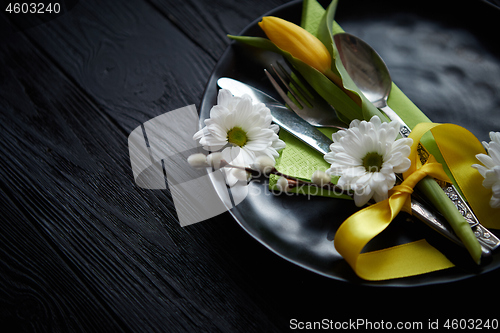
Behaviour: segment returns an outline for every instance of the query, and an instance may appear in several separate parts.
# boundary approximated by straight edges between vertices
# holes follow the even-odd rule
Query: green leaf
[[[335,59],[336,54],[333,49],[335,48],[332,33],[332,27],[337,6],[339,0],[333,0],[328,7],[321,19],[321,20],[317,35],[317,38],[323,43],[330,53],[333,59]]]
[[[320,72],[299,60],[291,56],[288,59],[317,93],[325,99],[328,103],[334,107],[337,113],[341,114],[341,119],[348,119],[347,124],[354,119],[360,119],[362,116],[362,110],[343,90],[333,83],[330,79]]]
[[[478,264],[480,264],[482,252],[481,247],[469,224],[461,214],[436,181],[430,177],[426,177],[418,183],[417,187],[432,203],[445,218],[449,223],[453,230],[463,243],[474,261]]]
[[[352,92],[358,99],[354,103],[361,103],[361,109],[358,105],[353,113],[353,107],[351,102],[343,98],[348,97],[340,88],[336,89],[331,81],[325,77],[321,78],[314,73],[310,73],[306,68],[297,68],[319,94],[335,108],[337,115],[342,121],[347,122],[354,119],[362,119],[369,120],[372,116],[377,115],[383,120],[388,121],[386,117],[366,99],[347,73],[341,61],[332,36],[337,33],[344,32],[334,19],[338,3],[338,0],[333,0],[329,5],[326,10],[319,10],[317,6],[322,6],[314,0],[305,0],[304,5],[305,10],[303,13],[302,22],[310,28],[309,32],[314,33],[315,26],[312,21],[313,17],[311,13],[314,9],[314,18],[319,25],[317,29],[316,37],[324,44],[332,57],[332,73],[341,78],[343,88]],[[318,22],[319,13],[323,14]],[[306,75],[301,72],[307,71]],[[333,90],[335,92],[332,96]]]
[[[260,37],[242,36],[240,36],[228,35],[229,38],[246,44],[252,46],[263,49],[273,52],[282,54],[283,51],[277,47],[274,43],[272,43],[269,39]]]

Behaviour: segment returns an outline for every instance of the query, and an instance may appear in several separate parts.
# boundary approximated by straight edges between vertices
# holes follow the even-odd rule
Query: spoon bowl
[[[376,107],[382,111],[391,121],[397,121],[400,125],[400,135],[407,138],[411,131],[399,115],[388,106],[387,102],[392,86],[392,80],[387,67],[385,63],[376,51],[368,44],[361,39],[353,35],[346,33],[334,34],[334,39],[342,64],[353,81],[366,98]]]
[[[361,39],[353,35],[346,33],[342,33],[334,35],[334,40],[341,60],[348,74],[368,100],[378,108],[382,108],[387,106],[387,100],[391,90],[392,84],[392,80],[388,69],[385,63],[376,51],[369,45]]]

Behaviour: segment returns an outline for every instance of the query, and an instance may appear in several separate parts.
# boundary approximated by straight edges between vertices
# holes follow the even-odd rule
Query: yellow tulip
[[[276,17],[266,16],[262,20],[259,25],[271,41],[279,48],[290,53],[291,55],[312,67],[325,74],[331,70],[331,55],[323,43],[316,37],[301,27],[290,22]]]
[[[332,64],[332,58],[326,46],[316,37],[301,27],[283,19],[266,15],[259,24],[259,25],[271,41],[279,48],[290,53],[294,57],[298,59],[321,72],[340,88],[354,101],[361,106],[361,100],[355,93],[344,88],[341,78],[333,72],[331,68]]]

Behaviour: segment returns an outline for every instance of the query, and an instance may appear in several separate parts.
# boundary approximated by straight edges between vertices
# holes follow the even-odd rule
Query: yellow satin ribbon
[[[411,276],[451,267],[454,265],[442,254],[424,240],[414,242],[373,252],[361,253],[366,244],[389,226],[392,221],[406,204],[407,210],[414,187],[422,179],[428,175],[445,181],[449,179],[441,166],[431,155],[427,163],[415,171],[399,185],[395,186],[390,192],[389,198],[368,207],[352,215],[341,225],[336,234],[334,244],[337,250],[361,278],[368,280],[383,280]]]
[[[337,250],[351,266],[358,276],[367,280],[384,280],[412,276],[449,268],[454,266],[445,256],[423,239],[418,241],[367,253],[361,253],[364,247],[376,236],[386,229],[399,212],[403,210],[410,212],[410,197],[414,187],[419,181],[428,175],[434,178],[451,182],[441,163],[438,163],[432,154],[423,166],[419,163],[417,148],[424,134],[431,131],[442,155],[454,179],[483,225],[491,227],[499,227],[498,216],[499,212],[489,207],[490,191],[481,186],[482,178],[477,171],[470,166],[477,162],[474,155],[485,152],[481,144],[469,131],[459,126],[450,124],[420,123],[414,128],[410,136],[414,141],[409,158],[412,162],[410,169],[404,173],[404,180],[402,184],[394,187],[391,191],[388,199],[370,206],[352,215],[341,225],[336,234],[334,244]]]
[[[456,187],[460,189],[465,199],[469,204],[478,219],[482,225],[488,228],[500,229],[500,209],[491,208],[489,204],[492,195],[492,191],[482,186],[483,178],[476,169],[472,168],[471,165],[479,163],[475,156],[481,153],[485,154],[485,150],[481,143],[471,132],[464,128],[454,124],[420,123],[412,130],[411,137],[415,140],[419,141],[426,132],[431,131],[436,143],[443,158],[443,162],[448,166],[451,175],[455,182]],[[412,172],[413,165],[405,174]],[[411,149],[416,149],[413,145]]]

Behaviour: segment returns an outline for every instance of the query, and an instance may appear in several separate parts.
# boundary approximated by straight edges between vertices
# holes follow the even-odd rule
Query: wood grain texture
[[[105,331],[104,322],[111,328],[125,328],[135,331],[164,331],[166,327],[181,331],[190,331],[202,323],[205,329],[217,331],[239,326],[250,328],[266,316],[229,280],[221,286],[213,282],[227,279],[225,272],[213,259],[205,240],[198,239],[195,227],[190,230],[179,228],[168,193],[139,190],[133,184],[129,164],[126,136],[133,122],[121,116],[134,119],[150,117],[176,102],[186,103],[190,89],[202,90],[202,81],[186,77],[186,64],[198,63],[196,46],[192,48],[194,59],[188,60],[189,49],[184,47],[185,57],[180,57],[168,44],[162,49],[154,38],[146,43],[138,37],[162,29],[139,21],[136,27],[130,28],[132,19],[125,24],[131,29],[147,29],[135,36],[135,41],[125,40],[109,58],[99,47],[96,55],[79,53],[100,43],[82,44],[95,31],[81,27],[91,20],[80,13],[78,22],[85,22],[68,31],[83,31],[83,35],[66,37],[73,45],[52,45],[53,33],[64,29],[58,26],[46,32],[47,42],[41,36],[48,25],[34,28],[26,39],[21,33],[5,43],[2,52],[2,191],[2,215],[8,222],[2,235],[10,235],[2,244],[15,243],[5,248],[10,259],[2,264],[10,269],[23,262],[19,259],[12,261],[17,256],[30,258],[34,266],[19,268],[10,280],[26,280],[32,282],[17,289],[32,289],[33,298],[26,297],[39,312],[32,318],[23,318],[18,313],[24,306],[8,285],[2,291],[7,297],[9,305],[17,305],[10,314],[20,319],[32,320],[31,325],[58,331]],[[177,92],[173,102],[160,94],[152,97],[139,94],[137,89],[143,82],[133,74],[149,77],[146,73],[158,74],[166,79],[168,95]],[[96,74],[108,70],[125,74],[108,82]],[[230,305],[233,298],[242,300],[247,313],[243,316],[236,304]],[[133,10],[152,10],[146,4],[134,3]],[[174,66],[172,60],[187,61],[185,66]],[[184,37],[172,37],[168,40],[187,43]],[[205,308],[209,300],[214,301],[209,313]],[[172,59],[158,58],[158,54],[170,55]],[[24,249],[23,241],[35,244]],[[160,24],[169,24],[158,14]],[[148,82],[143,88],[149,93],[151,88]],[[116,62],[115,68],[108,64],[107,60]],[[79,52],[60,54],[61,50]],[[182,87],[182,81],[194,86]],[[134,82],[125,93],[129,82]],[[124,19],[122,12],[116,18]],[[157,104],[162,110],[153,110]],[[128,55],[127,47],[134,51]]]
[[[190,0],[186,1],[170,0],[165,1],[159,0],[150,0],[152,4],[174,24],[192,41],[206,52],[212,59],[217,60],[229,43],[228,34],[237,34],[247,25],[260,17],[272,9],[289,2],[291,0],[278,0],[262,1],[257,4],[253,1],[233,1],[229,0],[209,1],[202,1]]]
[[[190,104],[198,103],[204,88],[203,84],[215,63],[213,59],[207,59],[202,51],[160,13],[145,1],[82,1],[67,14],[42,26],[35,27],[27,32],[29,39],[60,67],[62,71],[93,98],[110,117],[129,132],[138,125],[159,114]]]

